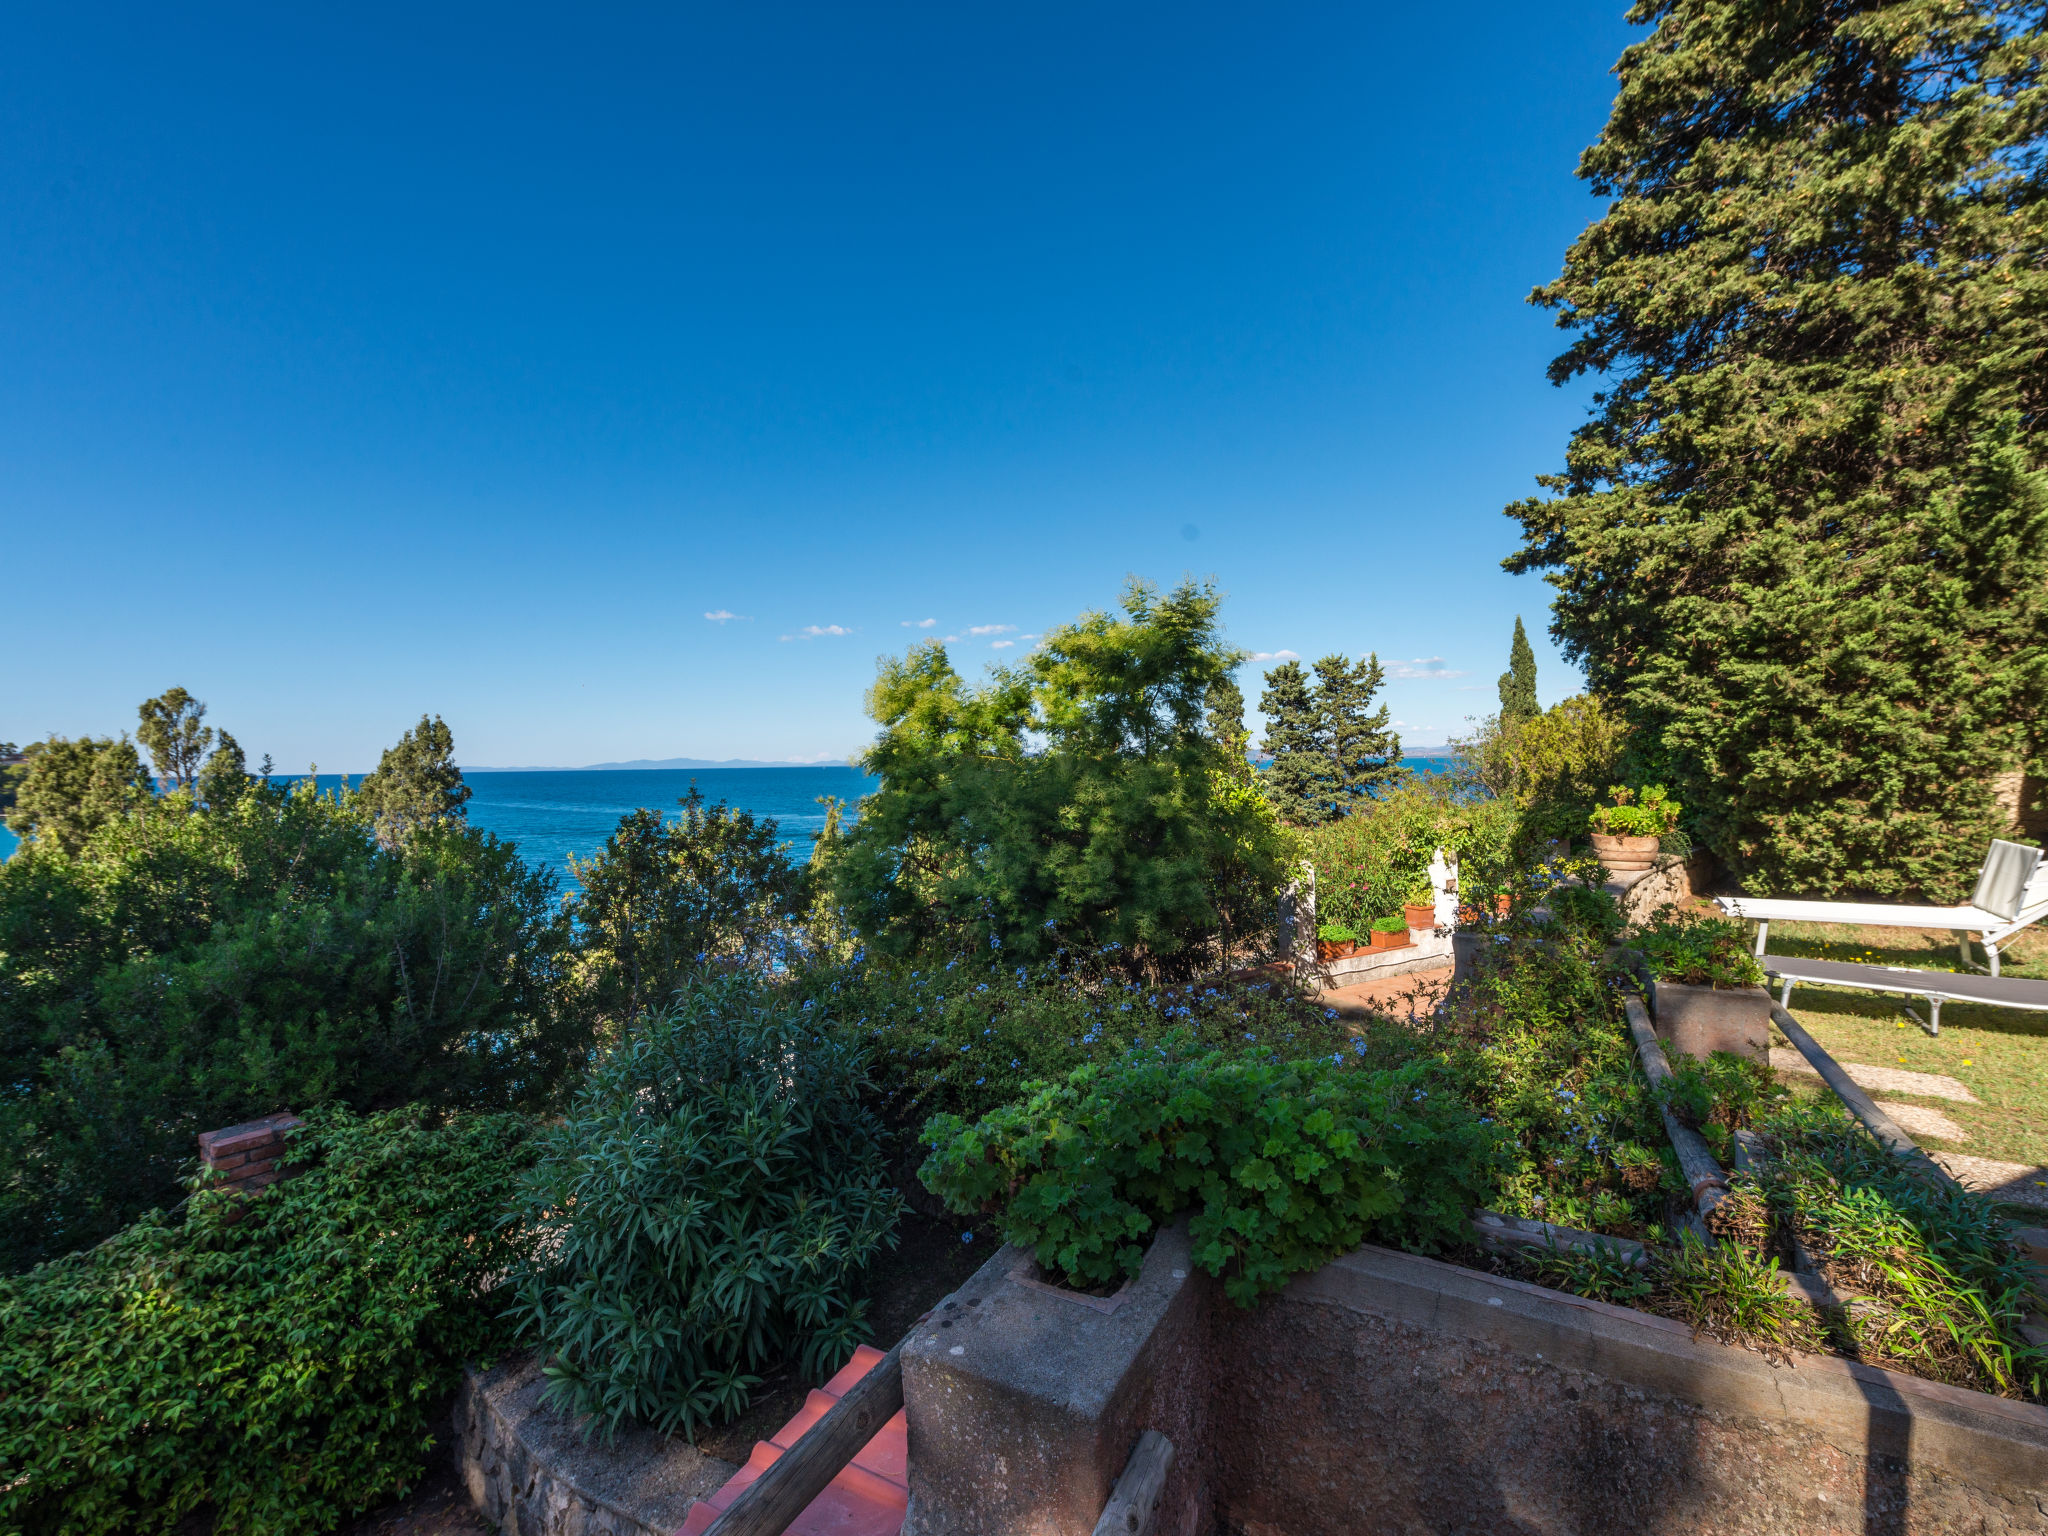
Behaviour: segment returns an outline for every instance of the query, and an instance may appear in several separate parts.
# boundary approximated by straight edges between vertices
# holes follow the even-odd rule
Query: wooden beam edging
[[[1783,1007],[1774,1004],[1770,1012],[1773,1021],[1837,1096],[1881,1145],[1897,1156],[1914,1160],[1935,1174],[1943,1183],[1954,1186],[1954,1178],[1927,1154],[1898,1126]]]
[[[705,1529],[704,1536],[780,1536],[904,1404],[901,1340],[753,1482]]]
[[[1142,1434],[1094,1528],[1093,1536],[1151,1536],[1161,1504],[1166,1480],[1177,1456],[1172,1441],[1156,1430],[1148,1429]]]
[[[1702,1218],[1711,1212],[1727,1194],[1728,1178],[1699,1132],[1681,1122],[1666,1105],[1660,1113],[1683,1174],[1694,1196],[1696,1210]],[[1653,1090],[1672,1080],[1673,1074],[1641,999],[1630,995],[1624,999],[1625,1012],[1641,1064]]]

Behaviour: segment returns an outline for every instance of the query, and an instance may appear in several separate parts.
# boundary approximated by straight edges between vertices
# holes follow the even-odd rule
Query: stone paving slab
[[[1953,1077],[1851,1062],[1840,1062],[1841,1067],[1855,1083],[1866,1090],[1908,1094],[1947,1099],[1957,1103],[1976,1104],[1981,1102],[1963,1083]],[[1816,1070],[1797,1050],[1772,1048],[1769,1065],[1775,1070],[1818,1077]]]
[[[1908,1134],[1915,1137],[1927,1137],[1954,1142],[1967,1142],[1971,1138],[1962,1126],[1940,1110],[1929,1107],[1893,1101],[1877,1100],[1878,1107],[1883,1110]]]
[[[2003,1203],[2028,1206],[2048,1211],[2048,1167],[2007,1163],[1955,1153],[1937,1151],[1928,1154],[1965,1188],[1977,1193],[1990,1196]]]

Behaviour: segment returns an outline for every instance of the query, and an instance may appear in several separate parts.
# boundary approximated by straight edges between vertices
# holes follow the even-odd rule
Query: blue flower
[[[971,1047],[967,1044],[963,1044],[960,1048],[961,1053],[967,1053]]]
[[[971,1244],[973,1240],[973,1234],[971,1230],[962,1233],[962,1242],[965,1244]]]
[[[1246,1032],[1244,1038],[1248,1041],[1256,1041],[1256,1035],[1251,1032]]]
[[[977,1078],[975,1085],[980,1086],[984,1084],[986,1080],[985,1078]]]

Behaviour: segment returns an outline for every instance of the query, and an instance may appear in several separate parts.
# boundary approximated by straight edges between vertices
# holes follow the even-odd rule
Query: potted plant
[[[1595,854],[1610,877],[1649,870],[1656,860],[1661,836],[1675,830],[1682,808],[1661,786],[1651,785],[1638,792],[1626,786],[1610,786],[1610,804],[1598,807],[1590,816],[1589,825]]]
[[[1349,957],[1357,952],[1357,935],[1354,929],[1342,923],[1319,924],[1318,931],[1318,959],[1325,961]]]
[[[1389,916],[1375,920],[1371,926],[1370,944],[1374,951],[1404,947],[1411,943],[1407,922],[1403,916]]]
[[[1678,1050],[1701,1059],[1718,1050],[1767,1064],[1772,1001],[1760,963],[1747,946],[1745,931],[1738,921],[1670,910],[1630,941],[1643,956],[1651,977],[1651,1005],[1657,1032]]]
[[[1410,890],[1404,901],[1405,920],[1409,930],[1434,930],[1436,926],[1436,914],[1434,894],[1430,886],[1425,882],[1417,885]]]

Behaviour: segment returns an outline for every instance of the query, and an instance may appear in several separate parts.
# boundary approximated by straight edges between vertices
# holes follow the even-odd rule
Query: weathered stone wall
[[[472,1504],[506,1536],[671,1536],[685,1521],[694,1500],[719,1488],[737,1468],[682,1441],[644,1429],[621,1434],[611,1446],[588,1442],[570,1419],[539,1404],[545,1380],[535,1359],[521,1355],[487,1372],[468,1371],[456,1398],[454,1414],[459,1463]]]
[[[2048,1532],[2048,1411],[1829,1358],[1799,1356],[1795,1366],[1700,1338],[1678,1323],[1407,1255],[1366,1247],[1296,1282],[1250,1312],[1231,1305],[1187,1263],[1185,1235],[1164,1234],[1115,1312],[1035,1292],[1015,1277],[1020,1251],[1001,1252],[904,1351],[912,1504],[903,1536],[1086,1536],[1140,1432],[1157,1427],[1179,1452],[1161,1531],[1307,1536],[1376,1531],[1561,1536],[1901,1536]]]

